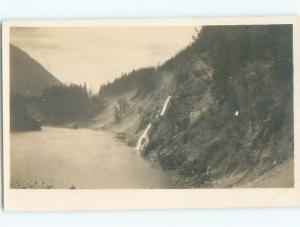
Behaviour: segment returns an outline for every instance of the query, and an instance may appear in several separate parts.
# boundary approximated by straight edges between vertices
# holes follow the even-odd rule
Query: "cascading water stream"
[[[165,113],[168,105],[171,98],[171,96],[168,96],[166,100],[160,113],[160,116],[164,116]]]
[[[138,140],[137,144],[135,149],[140,152],[143,151],[144,147],[149,143],[149,139],[148,134],[151,127],[151,123],[150,122],[146,128],[143,133]],[[169,102],[171,98],[171,96],[168,96],[164,103],[163,107],[160,113],[160,116],[164,116],[165,113],[167,109]]]
[[[136,146],[136,150],[141,151],[142,151],[144,146],[146,145],[144,144],[147,144],[149,140],[148,135],[148,133],[151,127],[151,123],[149,123],[147,127],[144,131],[140,138],[139,139]]]

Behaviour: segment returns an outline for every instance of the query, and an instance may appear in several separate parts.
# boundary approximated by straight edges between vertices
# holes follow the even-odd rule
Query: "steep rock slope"
[[[293,183],[293,81],[292,25],[275,25],[271,26],[205,26],[191,45],[161,66],[153,69],[146,73],[144,69],[124,76],[103,88],[100,94],[108,102],[107,109],[91,122],[92,126],[117,132],[120,137],[127,140],[130,145],[135,146],[140,136],[147,130],[147,137],[139,149],[142,155],[151,160],[161,168],[174,173],[175,187],[245,187],[256,180],[262,175],[268,175],[274,168],[277,172],[283,166],[289,182],[277,183],[275,187],[291,187]],[[253,184],[262,187],[272,187],[273,183],[266,181]],[[171,97],[163,114],[160,114],[169,95]]]

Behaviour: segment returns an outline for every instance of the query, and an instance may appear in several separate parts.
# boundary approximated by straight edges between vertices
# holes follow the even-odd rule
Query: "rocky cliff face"
[[[135,145],[139,137],[150,123],[151,127],[147,132],[147,143],[142,146],[141,154],[155,163],[163,169],[174,173],[176,180],[175,187],[223,187],[242,186],[284,164],[289,161],[287,173],[292,180],[284,185],[279,183],[276,187],[291,187],[293,183],[293,147],[293,87],[292,78],[293,74],[292,53],[292,27],[288,25],[275,26],[214,26],[204,27],[192,45],[187,48],[161,66],[151,71],[145,79],[151,81],[151,87],[144,95],[136,95],[141,93],[138,87],[123,90],[121,95],[103,95],[108,101],[107,109],[93,121],[92,126],[114,131],[124,135],[130,145]],[[126,97],[126,111],[117,122],[113,116],[113,107],[118,110],[118,100]],[[169,95],[171,96],[163,115],[160,114]],[[272,186],[267,183],[256,187],[268,187]]]

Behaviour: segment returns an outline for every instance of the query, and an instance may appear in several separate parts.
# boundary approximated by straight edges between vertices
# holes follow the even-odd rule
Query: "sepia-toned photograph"
[[[293,64],[292,37],[293,27],[289,25],[203,26],[196,27],[76,28],[11,27],[10,32],[10,100],[11,159],[11,188],[82,188],[176,188],[229,187],[293,187]]]
[[[8,188],[17,190],[40,189],[51,191],[66,189],[70,192],[85,189],[241,189],[294,188],[294,60],[293,23],[255,24],[224,24],[180,23],[143,25],[139,23],[132,26],[128,24],[112,24],[89,26],[80,25],[76,26],[10,25],[7,30],[6,53],[8,83],[4,84],[9,92],[9,124],[8,171]]]

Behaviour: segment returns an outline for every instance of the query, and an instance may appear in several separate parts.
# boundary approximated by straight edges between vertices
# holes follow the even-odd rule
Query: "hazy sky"
[[[146,66],[154,66],[163,62],[190,43],[195,32],[193,27],[111,27],[77,28],[51,28],[12,28],[10,32],[10,42],[22,49],[39,62],[56,77],[63,82],[87,83],[88,87],[92,86],[93,91],[97,91],[100,85],[120,76],[124,72],[128,72]]]

